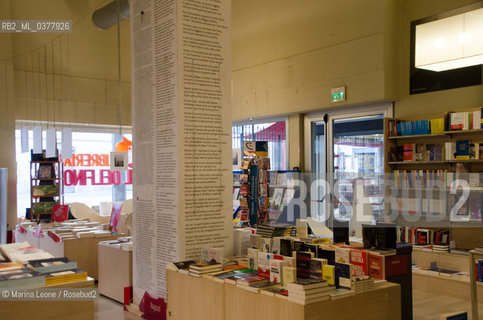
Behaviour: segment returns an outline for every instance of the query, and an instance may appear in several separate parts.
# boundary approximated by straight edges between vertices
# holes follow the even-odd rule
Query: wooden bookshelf
[[[394,171],[399,170],[399,172],[417,170],[430,171],[443,170],[447,172],[454,172],[462,163],[469,173],[483,172],[483,158],[478,159],[462,160],[444,159],[445,155],[444,148],[442,148],[442,160],[432,161],[427,160],[419,161],[396,161],[394,153],[397,148],[405,144],[439,144],[444,146],[444,142],[454,142],[458,140],[469,140],[473,143],[479,143],[483,149],[483,129],[459,130],[448,130],[449,111],[436,114],[421,115],[404,118],[386,118],[384,125],[384,150],[385,160],[384,167],[386,180],[392,180]],[[483,246],[483,239],[481,235],[483,231],[483,224],[480,220],[450,221],[450,201],[454,198],[450,188],[444,186],[444,194],[440,195],[440,189],[432,186],[428,188],[415,185],[404,186],[386,185],[385,190],[385,196],[390,200],[385,202],[385,210],[387,214],[395,214],[395,208],[391,208],[391,196],[397,192],[397,197],[405,201],[403,193],[407,194],[408,200],[417,202],[416,194],[422,197],[420,201],[421,206],[418,210],[424,218],[422,202],[429,199],[436,199],[444,202],[441,215],[445,217],[443,224],[433,224],[427,219],[419,219],[419,221],[408,221],[402,217],[401,213],[397,213],[396,225],[437,229],[450,229],[450,240],[455,241],[457,248],[467,250],[479,246]],[[431,134],[422,134],[398,136],[391,135],[391,129],[395,127],[396,122],[440,119],[444,119],[444,128],[442,132]],[[483,189],[481,186],[471,186],[469,190],[471,195],[464,205],[468,205],[471,197],[481,197]],[[467,110],[457,110],[465,112],[476,111],[480,109],[469,109]],[[457,190],[457,195],[461,195],[461,191]],[[483,208],[483,196],[480,203]],[[399,179],[405,179],[402,174]],[[471,217],[471,211],[468,216]]]
[[[34,208],[41,203],[51,203],[59,205],[63,204],[64,200],[63,168],[62,161],[31,161],[30,166],[31,196],[30,219],[40,221],[40,217],[43,215],[51,214],[51,211],[34,211]],[[34,195],[34,190],[40,186],[57,186],[57,191],[55,194],[43,195]]]

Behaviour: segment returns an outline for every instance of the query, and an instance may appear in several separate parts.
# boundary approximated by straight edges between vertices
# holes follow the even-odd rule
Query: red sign
[[[114,202],[112,205],[112,209],[110,221],[109,225],[112,229],[112,231],[117,232],[118,232],[119,224],[121,216],[122,203],[118,203]]]
[[[80,185],[86,185],[90,182],[89,184],[94,185],[121,185],[121,178],[120,171],[112,171],[107,169],[101,170],[84,169],[78,170],[69,170],[64,170],[64,182],[65,186]],[[122,184],[127,185],[132,184],[132,171],[131,169],[127,171],[127,181]]]
[[[67,220],[68,219],[69,205],[54,205],[52,210],[51,219],[52,220],[56,222],[62,222]]]

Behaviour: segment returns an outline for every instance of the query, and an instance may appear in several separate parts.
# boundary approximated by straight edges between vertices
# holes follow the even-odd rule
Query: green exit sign
[[[344,101],[346,100],[345,87],[344,85],[344,87],[332,88],[331,91],[331,102],[339,102]]]

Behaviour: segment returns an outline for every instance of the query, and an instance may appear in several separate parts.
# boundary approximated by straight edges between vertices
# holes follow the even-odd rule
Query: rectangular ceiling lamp
[[[416,36],[415,67],[438,72],[483,64],[483,8],[422,24],[416,26]]]

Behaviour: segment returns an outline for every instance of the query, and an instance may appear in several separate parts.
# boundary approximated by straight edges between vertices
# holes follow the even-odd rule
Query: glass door
[[[340,221],[350,221],[350,236],[361,237],[361,224],[366,223],[370,224],[383,219],[384,209],[384,137],[383,132],[384,114],[356,117],[338,116],[330,117],[331,148],[330,167],[330,181],[333,188],[333,194],[330,207],[332,217]]]
[[[326,116],[325,115],[319,119],[315,119],[310,123],[311,151],[310,159],[311,159],[310,192],[309,203],[310,201],[310,216],[320,221],[325,221],[326,219],[328,193],[326,169],[326,125],[325,120]]]

